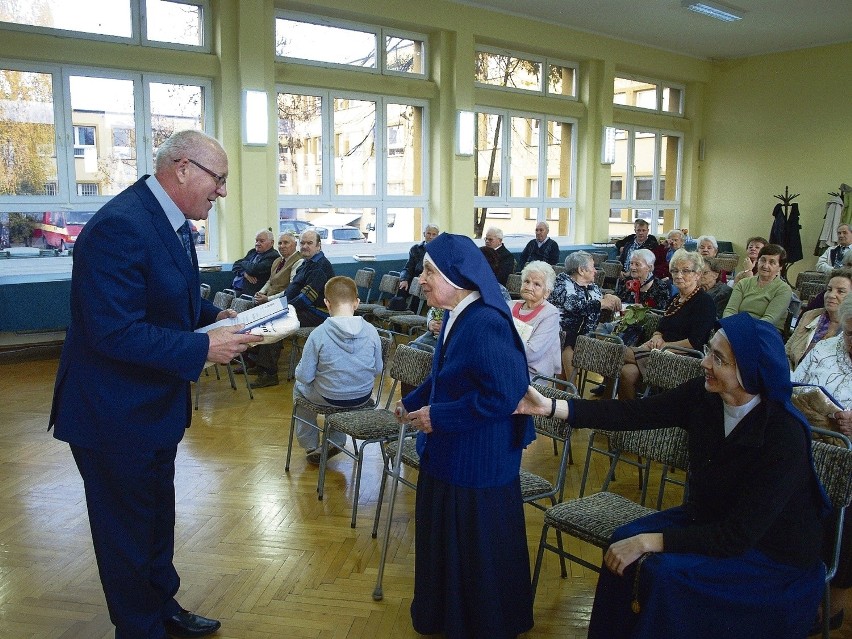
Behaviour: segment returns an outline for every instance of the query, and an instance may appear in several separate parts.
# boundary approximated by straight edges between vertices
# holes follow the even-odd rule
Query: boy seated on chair
[[[324,288],[325,304],[331,316],[311,332],[305,344],[300,362],[295,370],[294,409],[296,418],[295,431],[299,443],[307,452],[307,462],[314,464],[320,464],[321,452],[316,412],[295,404],[296,398],[303,398],[315,405],[348,408],[356,408],[367,403],[371,398],[375,377],[380,374],[383,366],[381,341],[374,326],[355,314],[359,301],[354,280],[348,277],[336,276],[328,280]],[[331,441],[341,448],[345,445],[346,435],[335,432]],[[329,446],[328,458],[339,453],[339,447]]]

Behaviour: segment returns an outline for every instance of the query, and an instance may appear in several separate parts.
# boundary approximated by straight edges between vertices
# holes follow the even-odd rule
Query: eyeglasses
[[[716,366],[720,368],[730,364],[724,360],[715,352],[707,345],[704,345],[703,348],[704,357],[710,356],[713,362]]]
[[[215,179],[217,188],[221,188],[226,185],[227,176],[218,174],[193,159],[187,158],[187,161],[193,164],[204,171],[209,175]],[[180,162],[180,159],[176,159],[175,162]]]
[[[677,277],[679,275],[685,275],[689,274],[696,273],[696,270],[692,269],[678,269],[670,269],[670,273],[673,277]]]

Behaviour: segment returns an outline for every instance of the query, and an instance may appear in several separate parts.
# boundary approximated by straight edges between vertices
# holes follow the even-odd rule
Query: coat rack
[[[783,266],[780,275],[783,280],[787,282],[787,270],[792,263],[801,259],[801,255],[790,262],[793,241],[798,243],[798,252],[801,253],[801,242],[799,234],[798,206],[791,203],[801,194],[797,193],[791,194],[788,186],[785,186],[784,195],[773,195],[782,203],[776,206],[776,212],[780,206],[783,219],[779,220],[777,215],[770,234],[770,242],[782,245],[788,253],[788,259]],[[794,214],[792,220],[790,214],[792,209]]]

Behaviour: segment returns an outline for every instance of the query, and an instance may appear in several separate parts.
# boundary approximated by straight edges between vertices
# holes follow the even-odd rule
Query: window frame
[[[575,102],[579,101],[578,89],[579,85],[579,63],[570,61],[513,50],[476,44],[474,54],[474,70],[475,72],[475,56],[481,52],[496,55],[513,57],[531,62],[540,63],[542,67],[542,87],[538,90],[534,90],[484,83],[477,81],[474,73],[473,85],[478,88],[502,91],[524,95],[536,95],[559,99],[571,100]],[[572,93],[570,95],[553,93],[548,90],[548,80],[549,69],[550,65],[574,69]]]
[[[669,116],[685,118],[686,85],[661,79],[627,73],[622,73],[616,72],[613,81],[613,85],[617,79],[621,79],[650,84],[654,85],[656,92],[654,108],[623,104],[615,102],[614,98],[617,94],[613,88],[613,108],[622,109],[647,113],[649,112]],[[663,92],[667,89],[677,89],[680,93],[680,97],[677,111],[663,110]]]
[[[68,29],[31,25],[0,21],[0,31],[5,30],[19,31],[52,36],[153,47],[189,51],[212,52],[211,40],[212,22],[210,0],[165,0],[177,4],[185,4],[199,6],[202,11],[202,45],[190,45],[150,40],[147,36],[147,0],[125,0],[129,3],[131,15],[131,31],[129,36],[115,36]]]
[[[512,118],[527,118],[540,120],[539,128],[537,194],[534,198],[528,197],[510,196],[512,176],[510,126],[501,126],[500,140],[501,150],[501,169],[499,195],[493,196],[484,196],[476,195],[477,187],[474,188],[474,209],[484,208],[491,209],[495,207],[510,209],[537,208],[536,223],[543,221],[550,223],[546,216],[547,209],[566,208],[571,211],[567,235],[553,237],[563,237],[571,241],[575,234],[577,209],[578,135],[579,120],[572,117],[510,109],[500,109],[482,105],[476,105],[473,110],[476,119],[481,112],[504,117],[504,122],[511,122]],[[550,180],[547,174],[547,144],[541,144],[542,135],[541,130],[546,128],[551,123],[571,123],[571,139],[570,198],[558,198],[547,195]],[[489,211],[486,215],[486,228],[488,219],[511,219],[511,214],[501,211]]]
[[[425,80],[429,78],[429,40],[427,34],[386,27],[374,24],[355,22],[306,13],[281,9],[275,11],[273,26],[276,32],[278,19],[372,34],[375,40],[376,52],[376,68],[341,63],[329,62],[279,55],[275,45],[273,49],[273,58],[275,62],[304,65],[374,74]],[[423,41],[423,73],[408,73],[387,69],[386,36]]]
[[[362,209],[375,210],[375,240],[370,246],[369,252],[382,251],[410,245],[409,241],[388,243],[387,237],[388,209],[421,209],[424,225],[430,221],[430,147],[429,143],[430,119],[429,115],[430,105],[428,100],[396,95],[387,95],[302,86],[276,83],[276,100],[280,93],[315,96],[322,100],[322,140],[321,157],[323,178],[319,194],[277,194],[276,200],[277,208]],[[344,195],[335,193],[336,177],[335,172],[333,104],[335,99],[346,99],[364,101],[374,101],[376,105],[375,139],[376,193],[372,195]],[[422,109],[421,147],[426,155],[421,162],[421,195],[393,195],[388,192],[389,183],[387,172],[388,151],[387,136],[387,104],[400,104],[409,105]],[[333,255],[347,255],[364,251],[363,244],[343,245],[339,248],[334,244],[323,249]],[[281,175],[278,171],[276,183],[281,184]]]

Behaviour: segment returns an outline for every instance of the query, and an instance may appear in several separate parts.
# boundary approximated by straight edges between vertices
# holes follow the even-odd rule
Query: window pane
[[[502,132],[503,116],[485,113],[476,113],[476,124],[474,164],[475,194],[479,196],[500,196],[500,189],[502,158]]]
[[[198,46],[203,45],[202,12],[202,7],[182,2],[171,2],[167,0],[147,0],[147,37],[151,40],[179,44]]]
[[[205,98],[202,86],[151,82],[149,86],[151,109],[151,123],[153,138],[153,146],[154,158],[160,145],[167,138],[176,131],[189,129],[196,130],[204,130]]]
[[[55,195],[57,172],[52,84],[52,75],[0,69],[0,195]]]
[[[676,200],[678,195],[676,191],[678,180],[677,172],[680,149],[680,138],[675,136],[661,135],[661,147],[659,177],[660,178],[658,199],[672,201]]]
[[[477,51],[476,58],[475,80],[479,83],[542,92],[542,63],[518,58],[506,55],[482,51]]]
[[[683,93],[682,89],[674,87],[663,87],[663,101],[662,110],[665,112],[681,114],[682,112],[682,97]]]
[[[370,101],[335,98],[334,103],[334,112],[333,116],[335,193],[342,195],[371,195],[376,193],[376,163],[375,150],[376,102]]]
[[[538,119],[518,117],[512,117],[510,135],[511,151],[510,156],[510,175],[511,179],[510,192],[510,197],[538,197],[539,155],[539,132],[541,121]]]
[[[614,81],[614,103],[655,110],[659,108],[657,102],[656,92],[657,88],[655,84],[648,82],[616,77]]]
[[[527,207],[509,207],[500,206],[496,207],[487,207],[485,227],[495,226],[504,231],[504,240],[515,238],[519,240],[528,240],[534,238],[534,229],[538,216],[539,209],[535,206]],[[551,234],[555,234],[551,224]]]
[[[424,42],[416,40],[392,36],[385,37],[386,57],[386,68],[391,71],[418,74],[424,74],[423,56],[424,54]]]
[[[547,126],[547,184],[545,196],[551,198],[564,198],[571,197],[571,172],[573,156],[572,143],[572,134],[573,124],[565,122],[558,122],[548,121]]]
[[[666,234],[677,227],[678,220],[677,217],[677,209],[660,209],[658,216],[658,225],[657,232],[660,234]]]
[[[313,61],[347,65],[365,68],[377,68],[377,34],[338,27],[314,24],[279,18],[276,22],[276,52],[277,56]]]
[[[653,188],[653,178],[655,163],[655,151],[656,135],[651,132],[640,132],[635,133],[633,166],[635,179],[634,183],[635,189],[633,195],[634,200],[649,200],[654,199]]]
[[[322,99],[318,96],[278,93],[279,195],[308,195],[322,193]]]
[[[548,82],[547,94],[570,96],[575,96],[575,79],[576,71],[574,68],[554,65],[549,65]]]
[[[130,0],[42,0],[38,2],[0,2],[0,21],[24,25],[68,30],[94,34],[127,37],[131,37],[131,21]]]
[[[134,82],[130,80],[77,76],[70,76],[72,118],[75,136],[74,167],[77,194],[82,196],[103,195],[115,195],[137,180],[137,164],[135,159],[127,157],[125,153],[116,153],[112,145],[114,128],[135,129],[134,98]]]
[[[421,195],[423,189],[422,178],[423,174],[422,165],[423,154],[422,143],[423,136],[422,125],[422,108],[400,104],[388,104],[386,109],[387,143],[387,195]]]
[[[550,229],[549,236],[565,236],[569,235],[571,228],[571,209],[567,207],[545,208],[545,218],[549,225]]]

